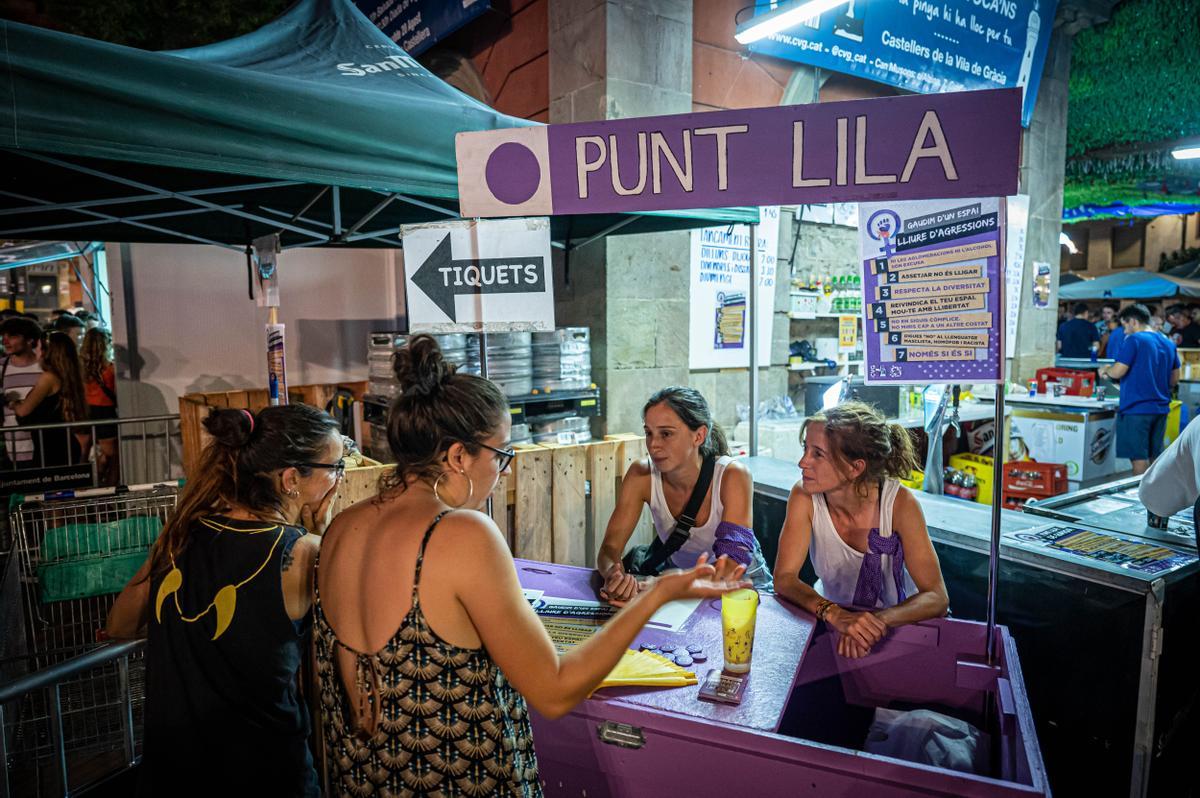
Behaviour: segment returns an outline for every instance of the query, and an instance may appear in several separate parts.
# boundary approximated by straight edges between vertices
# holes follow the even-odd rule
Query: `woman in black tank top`
[[[237,795],[316,796],[321,794],[308,742],[311,722],[296,681],[310,624],[311,575],[318,535],[323,531],[342,471],[342,440],[332,417],[305,404],[265,408],[256,416],[245,410],[215,410],[204,422],[213,439],[146,563],[118,598],[108,618],[108,631],[112,637],[148,637],[144,750],[138,790],[145,795]]]

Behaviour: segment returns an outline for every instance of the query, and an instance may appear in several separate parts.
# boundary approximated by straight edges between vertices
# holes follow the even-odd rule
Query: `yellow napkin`
[[[667,687],[685,686],[699,683],[695,673],[687,670],[660,655],[645,651],[626,650],[617,665],[596,689],[607,687],[640,686]]]

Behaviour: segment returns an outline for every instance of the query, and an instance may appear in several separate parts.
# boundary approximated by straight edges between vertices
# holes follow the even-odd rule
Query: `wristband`
[[[835,605],[833,601],[823,598],[819,603],[817,608],[814,614],[817,619],[823,621],[825,620],[829,609]]]

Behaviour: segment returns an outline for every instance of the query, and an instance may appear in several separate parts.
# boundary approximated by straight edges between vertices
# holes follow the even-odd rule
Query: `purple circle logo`
[[[526,202],[536,193],[541,181],[540,166],[534,153],[524,145],[509,141],[497,147],[489,156],[485,172],[487,187],[495,198],[506,204],[515,205]]]

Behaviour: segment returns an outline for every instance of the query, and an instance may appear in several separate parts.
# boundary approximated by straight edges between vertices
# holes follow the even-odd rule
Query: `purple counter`
[[[982,623],[942,620],[897,629],[867,658],[850,661],[835,655],[832,635],[823,632],[809,613],[766,595],[759,608],[752,669],[742,705],[730,706],[698,700],[698,686],[667,689],[606,687],[562,719],[551,721],[534,714],[534,739],[547,796],[655,796],[760,795],[991,796],[1050,795],[1014,647],[1003,626],[999,638],[1003,653],[997,670],[977,664],[985,636]],[[851,747],[865,720],[877,706],[908,709],[922,706],[971,719],[993,733],[992,768],[998,779],[962,773],[869,754]],[[711,659],[692,668],[702,682],[709,668],[722,666],[719,601],[702,602],[678,633],[647,627],[636,641],[702,645]],[[521,585],[560,598],[595,599],[594,573],[587,569],[516,560]]]

